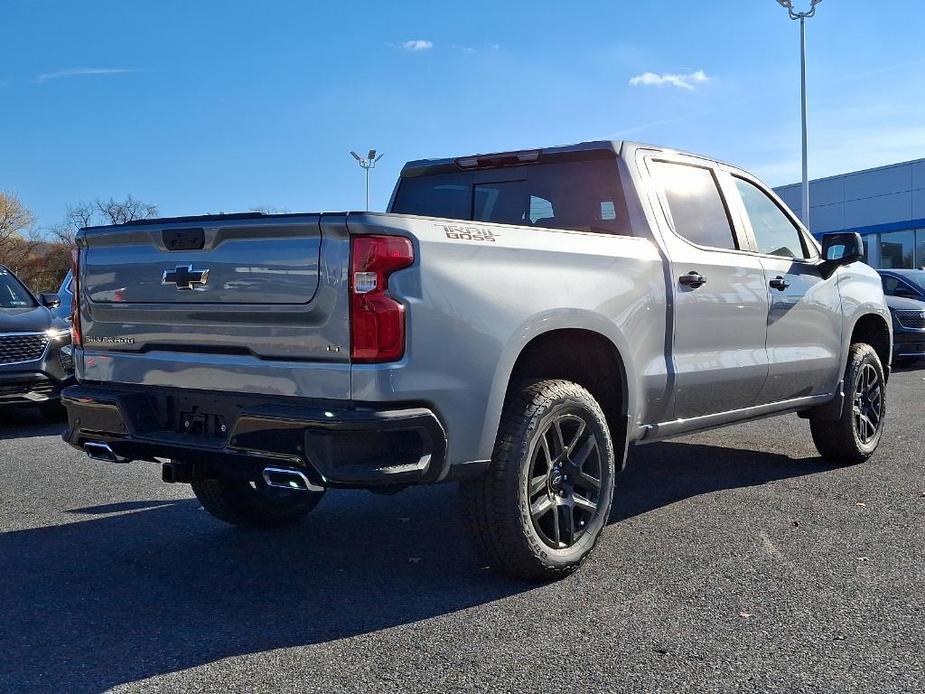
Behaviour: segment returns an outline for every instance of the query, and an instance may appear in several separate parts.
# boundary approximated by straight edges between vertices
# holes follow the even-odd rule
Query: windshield
[[[20,282],[6,269],[0,268],[0,308],[12,308],[33,307],[36,305],[34,300],[30,294]]]
[[[538,164],[486,170],[464,171],[405,178],[400,183],[391,211],[397,213],[456,219],[617,234],[630,234],[616,159],[601,159]]]
[[[903,273],[902,278],[915,286],[925,295],[925,270],[916,270],[905,273]]]

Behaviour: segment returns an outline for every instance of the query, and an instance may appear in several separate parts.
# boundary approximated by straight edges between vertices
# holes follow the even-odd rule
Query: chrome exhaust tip
[[[286,489],[291,491],[322,492],[325,488],[313,482],[301,471],[289,468],[271,467],[265,467],[262,473],[263,480],[270,487]]]
[[[89,441],[83,444],[83,449],[90,459],[104,462],[117,463],[126,463],[130,460],[117,455],[106,442]]]

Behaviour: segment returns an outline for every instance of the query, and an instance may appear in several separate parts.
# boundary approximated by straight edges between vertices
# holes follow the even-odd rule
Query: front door
[[[661,191],[661,202],[670,230],[662,235],[670,260],[674,307],[673,362],[675,385],[674,419],[686,419],[740,409],[754,405],[768,373],[768,361],[765,345],[768,304],[764,270],[758,257],[744,250],[746,245],[734,232],[730,214],[720,193],[714,169],[701,161],[652,159],[647,166]]]
[[[840,375],[842,333],[842,308],[835,275],[825,280],[818,268],[818,254],[796,223],[770,195],[755,183],[743,177],[733,175],[734,186],[740,197],[745,223],[749,228],[762,265],[769,304],[767,328],[768,377],[758,397],[759,404],[770,403],[833,392]]]

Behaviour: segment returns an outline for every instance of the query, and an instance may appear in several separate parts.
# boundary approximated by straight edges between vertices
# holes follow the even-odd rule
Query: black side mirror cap
[[[839,266],[849,264],[860,260],[864,254],[863,240],[858,232],[838,232],[824,235],[822,239],[822,255],[823,261],[820,267],[825,278],[832,275]]]
[[[42,305],[48,308],[57,308],[60,304],[60,296],[56,293],[41,293],[39,296],[39,300]]]

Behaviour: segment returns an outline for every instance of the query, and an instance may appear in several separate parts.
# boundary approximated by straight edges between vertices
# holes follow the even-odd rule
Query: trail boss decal
[[[436,226],[443,229],[447,239],[486,242],[495,242],[498,234],[487,229],[475,226],[461,225],[451,225],[441,224]]]

